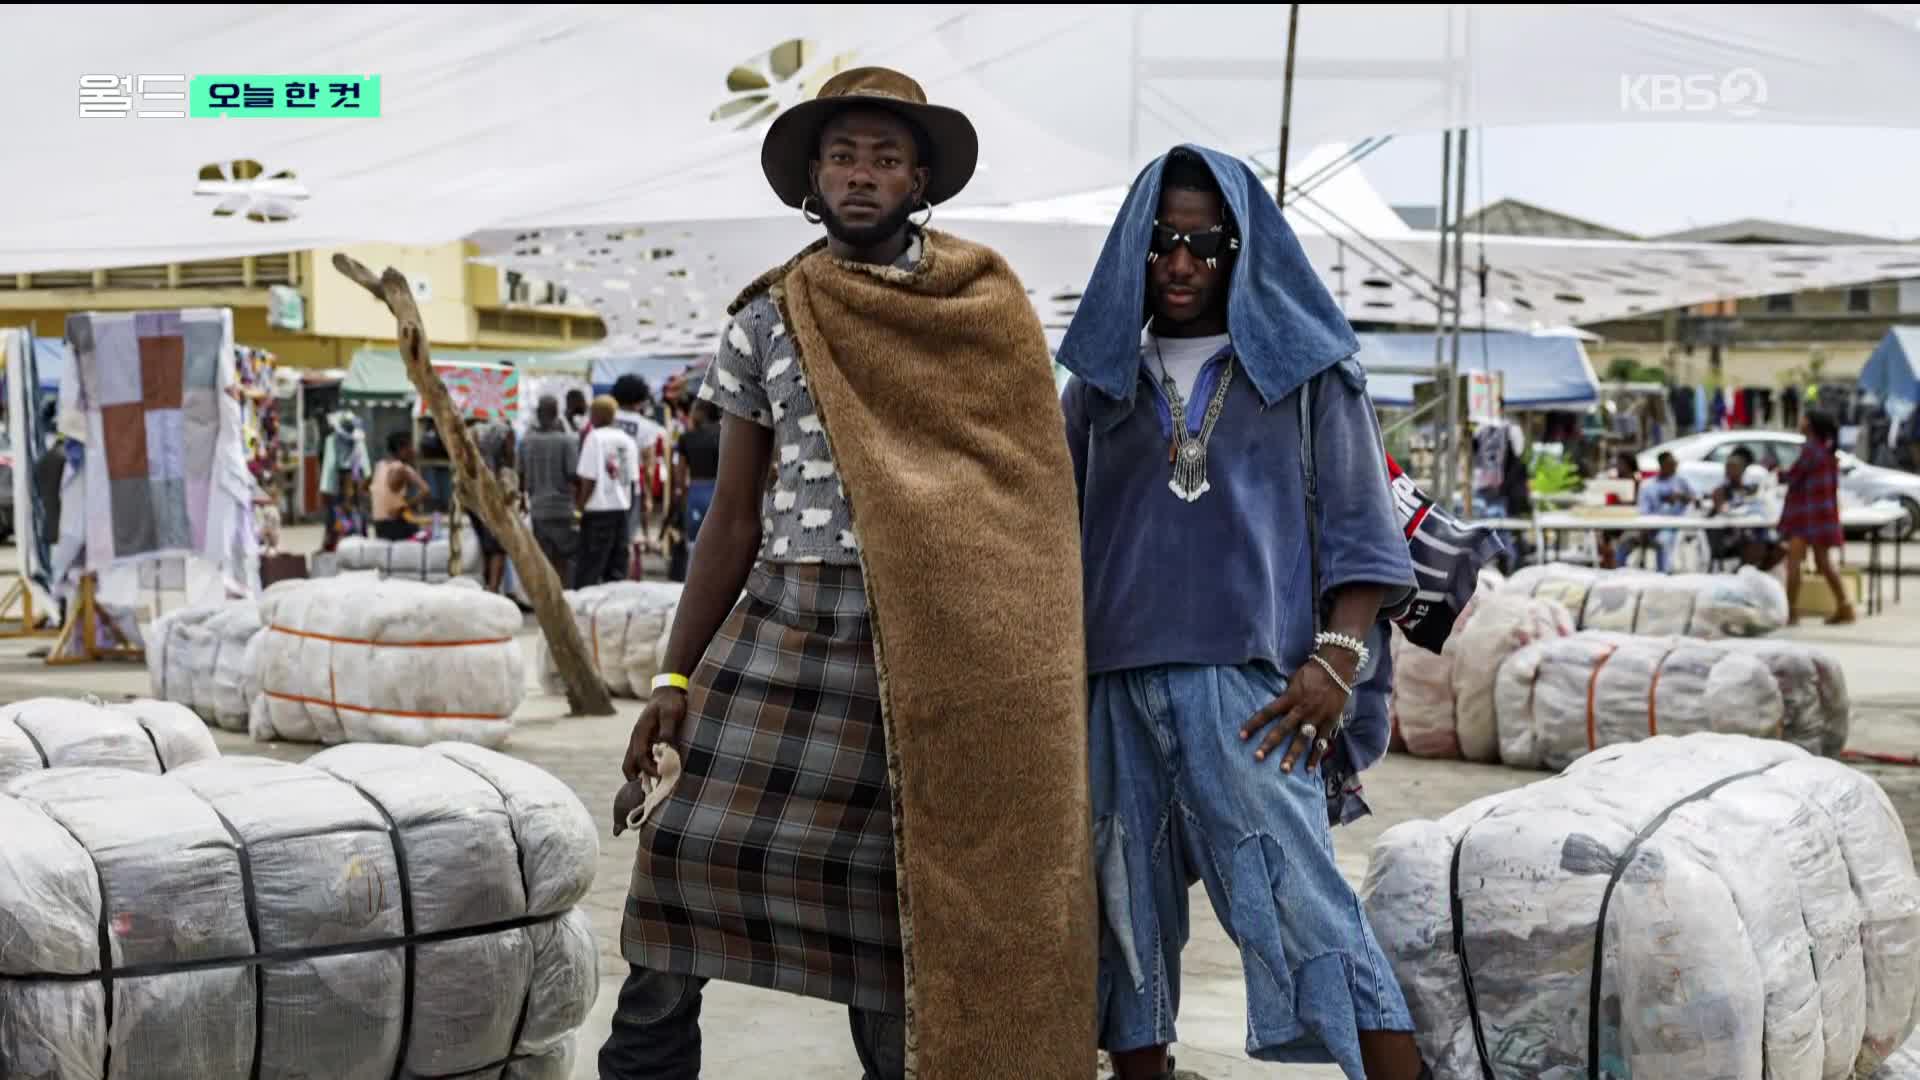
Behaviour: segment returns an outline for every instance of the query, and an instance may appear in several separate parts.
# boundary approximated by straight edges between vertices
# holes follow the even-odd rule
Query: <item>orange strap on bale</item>
[[[293,629],[277,625],[270,625],[267,629],[292,636],[346,645],[360,645],[387,648],[449,648],[504,644],[510,643],[513,639],[509,637],[455,641],[394,642],[340,637]]]
[[[261,693],[271,698],[343,711],[423,719],[499,721],[509,719],[506,715],[439,713],[367,707],[347,704],[338,701],[337,683],[332,650],[328,655],[328,690],[331,701],[263,689]],[[511,643],[511,638],[480,639],[459,641],[394,642],[342,637],[298,630],[274,624],[267,629],[292,636],[342,645],[357,645],[385,648],[454,648],[506,644]]]
[[[1597,679],[1606,662],[1616,650],[1616,647],[1610,647],[1599,658],[1590,677],[1587,694],[1586,726],[1590,752],[1597,749],[1596,734],[1596,701]]]
[[[1913,767],[1920,766],[1920,756],[1899,754],[1876,751],[1844,749],[1840,756],[1844,760]]]
[[[263,690],[262,693],[271,698],[343,711],[412,718],[493,721],[507,720],[507,716],[488,714],[441,713],[367,707],[272,691]]]
[[[1650,737],[1657,735],[1656,698],[1657,690],[1666,660],[1677,650],[1678,646],[1671,646],[1661,656],[1654,669],[1650,683],[1647,701],[1648,733]]]

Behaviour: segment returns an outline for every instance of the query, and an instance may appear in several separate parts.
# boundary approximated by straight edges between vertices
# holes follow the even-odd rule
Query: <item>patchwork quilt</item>
[[[226,391],[234,378],[232,314],[227,309],[75,314],[66,324],[89,436],[86,460],[87,565],[97,569],[125,559],[192,552],[227,561],[233,502],[237,480],[229,474],[237,463],[244,476],[238,404]]]

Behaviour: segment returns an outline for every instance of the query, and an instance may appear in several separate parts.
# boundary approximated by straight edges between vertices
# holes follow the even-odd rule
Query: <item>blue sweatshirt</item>
[[[1190,504],[1168,490],[1170,411],[1153,380],[1144,377],[1140,335],[1146,312],[1148,251],[1166,157],[1149,164],[1134,180],[1056,357],[1075,377],[1063,393],[1063,408],[1081,493],[1089,665],[1093,674],[1167,664],[1235,665],[1264,660],[1290,676],[1307,659],[1315,632],[1297,394],[1311,384],[1320,515],[1320,579],[1324,591],[1359,582],[1389,586],[1389,602],[1414,587],[1412,563],[1392,503],[1377,423],[1357,361],[1358,341],[1275,204],[1243,160],[1203,147],[1187,146],[1211,171],[1240,238],[1229,285],[1226,315],[1236,373],[1208,449],[1209,492]],[[1377,668],[1362,677],[1339,754],[1356,771],[1385,753],[1388,725],[1385,695],[1392,678],[1384,629],[1377,623],[1371,638]],[[1196,432],[1227,357],[1211,359],[1193,391],[1189,430]]]
[[[1169,490],[1171,415],[1165,399],[1143,371],[1133,401],[1115,401],[1074,377],[1063,396],[1068,438],[1081,495],[1089,672],[1095,674],[1170,664],[1236,666],[1262,660],[1290,675],[1313,650],[1314,622],[1298,402],[1292,393],[1269,408],[1244,374],[1237,371],[1207,450],[1207,476],[1212,490],[1190,504]],[[1386,585],[1393,600],[1414,587],[1407,543],[1394,515],[1376,418],[1359,364],[1349,359],[1313,379],[1322,590],[1328,593],[1351,582]],[[1358,769],[1384,753],[1387,737],[1386,693],[1390,669],[1371,679],[1349,727]],[[1206,364],[1192,398],[1209,400],[1226,365],[1225,353]],[[1197,435],[1202,409],[1195,408],[1188,429]],[[1384,655],[1385,638],[1377,633],[1369,645]]]

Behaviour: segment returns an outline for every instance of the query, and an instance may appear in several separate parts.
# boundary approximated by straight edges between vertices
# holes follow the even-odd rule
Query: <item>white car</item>
[[[1658,445],[1637,455],[1637,465],[1643,477],[1657,475],[1659,455],[1671,452],[1680,464],[1680,474],[1703,495],[1724,483],[1725,460],[1738,448],[1747,448],[1755,463],[1749,475],[1749,484],[1758,479],[1752,472],[1783,473],[1797,461],[1805,438],[1797,433],[1750,430],[1705,432]],[[1920,475],[1866,464],[1849,452],[1838,452],[1843,496],[1865,503],[1896,500],[1907,510],[1907,520],[1900,530],[1901,539],[1915,538],[1920,532]]]

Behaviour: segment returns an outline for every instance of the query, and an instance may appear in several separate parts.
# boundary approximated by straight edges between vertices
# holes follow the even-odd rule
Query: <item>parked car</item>
[[[1755,469],[1781,473],[1792,466],[1799,456],[1805,439],[1798,433],[1738,430],[1697,434],[1656,446],[1638,455],[1637,463],[1643,477],[1658,474],[1658,457],[1664,452],[1672,453],[1679,462],[1681,475],[1704,494],[1723,483],[1725,460],[1735,449],[1744,447],[1752,456]],[[1862,502],[1897,501],[1907,511],[1907,519],[1899,529],[1902,540],[1920,536],[1920,475],[1866,464],[1850,452],[1838,451],[1842,494]]]

